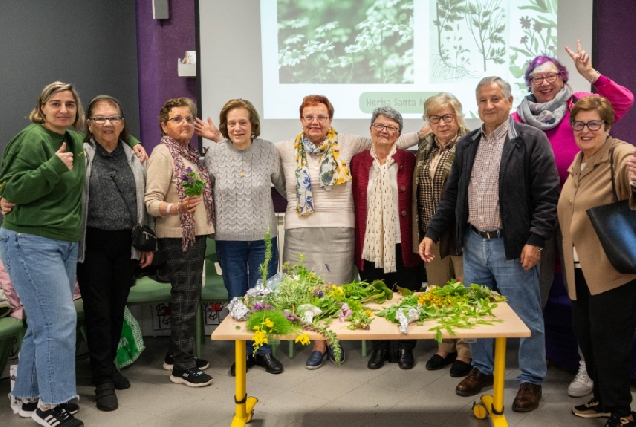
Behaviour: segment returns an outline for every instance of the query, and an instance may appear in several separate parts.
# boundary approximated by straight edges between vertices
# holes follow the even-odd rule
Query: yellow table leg
[[[485,418],[486,414],[484,409],[486,409],[492,420],[493,427],[508,427],[507,421],[503,413],[504,403],[504,388],[505,366],[506,338],[495,338],[494,366],[494,378],[493,395],[483,395],[481,398],[481,403],[476,402],[473,407],[474,414],[479,418]]]
[[[252,418],[254,407],[258,400],[256,397],[247,397],[246,386],[246,342],[242,340],[235,340],[235,375],[236,385],[235,404],[236,402],[235,414],[230,427],[244,427]]]

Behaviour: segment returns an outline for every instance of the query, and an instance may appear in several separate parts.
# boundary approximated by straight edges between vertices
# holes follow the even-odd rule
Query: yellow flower
[[[274,323],[268,318],[266,318],[263,323],[265,327],[270,328],[270,329],[274,327]]]
[[[373,316],[373,312],[372,314],[371,310],[365,310],[364,313],[365,314],[369,317],[372,317]]]
[[[266,332],[262,331],[256,331],[252,339],[254,343],[254,347],[259,348],[268,343],[268,340]]]
[[[256,325],[254,327],[253,325],[253,329],[254,331],[258,331],[260,330],[260,326]]]
[[[297,343],[299,342],[303,345],[307,345],[311,342],[307,333],[303,333],[305,334],[298,335],[295,339],[296,344]]]

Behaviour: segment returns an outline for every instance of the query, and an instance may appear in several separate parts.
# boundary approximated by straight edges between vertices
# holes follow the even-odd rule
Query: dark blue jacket
[[[559,195],[560,183],[553,152],[545,133],[531,126],[515,122],[510,118],[510,127],[503,147],[499,178],[499,200],[506,260],[519,258],[524,245],[529,244],[543,248],[546,239],[551,237],[555,229],[556,207]],[[468,227],[468,189],[472,169],[481,137],[481,128],[464,135],[457,143],[456,154],[444,195],[435,214],[429,224],[426,236],[437,242],[442,234],[452,226],[454,214],[457,237],[457,251],[461,254],[464,238]]]

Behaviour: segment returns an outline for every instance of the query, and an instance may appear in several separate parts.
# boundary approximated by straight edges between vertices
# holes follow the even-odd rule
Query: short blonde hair
[[[439,111],[447,107],[451,107],[453,109],[459,124],[462,129],[466,127],[462,110],[462,105],[456,97],[449,93],[442,92],[438,94],[430,97],[424,102],[424,112],[423,119],[428,121],[428,117],[434,113]]]
[[[35,108],[30,112],[29,119],[32,123],[41,124],[45,123],[45,116],[42,110],[42,108],[54,94],[64,91],[70,91],[77,106],[76,116],[72,127],[79,132],[83,130],[85,122],[85,114],[78,93],[75,89],[72,84],[64,83],[59,81],[55,81],[44,88],[39,96]]]

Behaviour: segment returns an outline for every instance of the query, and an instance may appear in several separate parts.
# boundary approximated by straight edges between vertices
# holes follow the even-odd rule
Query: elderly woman
[[[636,426],[630,407],[632,397],[630,391],[630,357],[631,343],[636,323],[636,274],[621,274],[610,264],[586,211],[597,206],[612,203],[613,197],[611,164],[614,169],[615,192],[618,200],[629,200],[632,210],[636,206],[634,181],[636,169],[632,169],[631,178],[628,168],[629,160],[634,167],[634,148],[631,144],[609,137],[609,131],[614,122],[614,111],[608,99],[591,95],[579,100],[572,109],[570,119],[577,145],[581,151],[575,158],[569,169],[569,176],[564,184],[558,205],[558,216],[563,236],[563,255],[569,295],[572,300],[574,330],[587,365],[587,371],[594,384],[593,397],[589,402],[572,408],[573,414],[584,418],[601,417],[610,417],[605,427]]]
[[[82,197],[83,213],[77,272],[78,280],[84,304],[86,334],[92,379],[96,387],[96,403],[98,410],[109,411],[117,409],[118,401],[114,390],[130,388],[130,382],[120,374],[114,364],[123,324],[125,306],[137,267],[147,267],[153,260],[153,252],[140,252],[132,247],[131,229],[138,223],[149,223],[144,203],[146,170],[129,146],[122,141],[128,140],[128,131],[120,103],[110,96],[102,95],[94,98],[87,107],[87,134],[83,145],[86,168],[86,177]]]
[[[219,117],[219,127],[224,140],[209,147],[205,159],[205,165],[213,184],[216,226],[215,235],[217,253],[229,299],[244,296],[249,289],[254,287],[261,276],[259,267],[265,260],[265,232],[271,232],[271,258],[268,265],[267,278],[277,273],[279,254],[277,240],[277,226],[271,194],[271,183],[283,196],[285,187],[278,152],[271,142],[258,138],[260,134],[260,117],[251,102],[241,99],[234,99],[227,102],[221,110]],[[254,356],[251,341],[247,341],[247,367],[262,366],[270,374],[280,374],[284,366],[273,356],[270,345],[261,346]],[[234,363],[230,370],[230,375],[234,376]]]
[[[570,111],[578,99],[592,94],[588,92],[574,92],[568,84],[569,74],[566,68],[555,58],[544,56],[538,56],[528,65],[525,75],[526,83],[531,93],[522,100],[516,112],[512,114],[513,119],[544,130],[552,146],[562,187],[568,175],[568,169],[579,149],[575,141],[570,124]],[[599,94],[607,98],[615,109],[616,122],[625,115],[633,104],[633,95],[629,90],[596,71],[592,66],[590,57],[581,47],[581,42],[577,41],[577,53],[566,47],[565,49],[574,62],[577,72],[593,85]],[[562,267],[556,259],[557,243],[560,247],[560,233],[557,229],[556,237],[548,240],[542,253],[540,273],[541,306],[545,307],[554,278],[555,270],[559,273]],[[569,396],[580,397],[590,394],[592,390],[592,384],[586,373],[585,361],[582,359],[578,373],[568,388]]]
[[[167,100],[159,114],[160,127],[163,136],[159,145],[155,147],[149,160],[145,201],[149,213],[156,217],[156,231],[159,243],[159,250],[166,260],[165,273],[171,282],[171,333],[169,350],[163,367],[172,366],[171,381],[193,387],[199,387],[211,384],[213,378],[201,371],[209,366],[207,361],[193,357],[197,308],[200,303],[202,286],[202,276],[207,237],[214,232],[214,209],[211,183],[204,165],[200,160],[198,151],[189,144],[194,131],[195,104],[188,98],[176,98]],[[204,184],[203,196],[186,196],[184,184],[187,179],[188,169],[195,172]]]
[[[465,126],[461,103],[452,94],[441,93],[427,99],[424,104],[424,118],[430,125],[432,132],[419,142],[415,172],[413,176],[413,252],[419,253],[418,243],[424,238],[429,222],[436,210],[443,195],[445,186],[455,155],[456,142],[469,131]],[[463,283],[463,269],[462,256],[456,252],[456,238],[453,226],[451,230],[445,233],[433,250],[435,257],[432,261],[426,263],[428,285],[444,286],[451,278]],[[450,376],[455,377],[465,377],[471,369],[471,358],[470,345],[459,339],[444,339],[437,351],[426,363],[426,370],[439,370],[451,363]]]
[[[348,164],[353,156],[371,147],[371,140],[360,136],[340,134],[332,127],[334,108],[327,97],[320,95],[305,96],[300,107],[300,118],[302,132],[294,138],[276,143],[285,177],[288,204],[285,217],[285,237],[283,262],[300,263],[299,253],[303,255],[303,263],[309,269],[318,273],[333,284],[343,284],[352,280],[354,260],[354,216],[351,177]],[[330,359],[335,359],[333,349],[327,347],[324,341],[315,341],[313,351],[306,363],[306,369],[316,369],[322,366],[324,357],[328,349]],[[197,121],[197,132],[206,138],[218,140],[218,132],[208,117],[208,124]],[[414,132],[400,137],[397,142],[398,147],[404,148],[417,144],[418,134]],[[419,131],[424,135],[429,131],[423,128]],[[341,352],[341,363],[345,353]]]
[[[3,154],[0,179],[5,217],[0,232],[0,256],[28,315],[27,322],[28,328],[22,344],[16,380],[12,395],[22,402],[19,414],[24,417],[31,417],[42,425],[73,427],[84,425],[81,421],[73,417],[80,407],[68,400],[77,397],[75,375],[75,345],[76,313],[72,302],[78,255],[78,242],[81,236],[81,201],[87,166],[82,158],[84,135],[67,128],[72,127],[78,131],[83,128],[85,117],[77,92],[72,85],[57,81],[46,86],[41,93],[29,118],[32,123],[9,142]],[[140,156],[145,156],[145,152],[131,136],[129,142]]]
[[[389,286],[395,285],[415,291],[420,289],[422,283],[421,260],[412,251],[412,217],[410,208],[412,203],[412,176],[415,165],[415,158],[412,153],[397,148],[396,143],[403,126],[402,114],[390,107],[378,107],[372,114],[370,131],[373,144],[370,150],[366,150],[354,156],[351,161],[352,185],[355,210],[355,261],[362,279],[366,281],[382,280]],[[380,369],[389,357],[389,340],[373,340],[372,345],[372,353],[367,365],[369,369]],[[398,366],[402,369],[412,369],[414,365],[413,350],[416,340],[400,340],[398,344]]]

